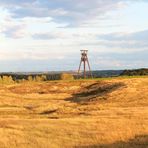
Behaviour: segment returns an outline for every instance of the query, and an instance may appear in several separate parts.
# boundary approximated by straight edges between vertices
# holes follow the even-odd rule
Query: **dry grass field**
[[[140,78],[118,78],[106,79],[86,80],[64,81],[42,82],[27,82],[10,85],[0,85],[0,148],[99,148],[97,147],[106,148],[148,148],[148,77],[142,77]]]

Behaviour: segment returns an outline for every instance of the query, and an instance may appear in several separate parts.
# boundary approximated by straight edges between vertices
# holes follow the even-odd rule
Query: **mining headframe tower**
[[[87,54],[88,52],[88,50],[80,50],[81,52],[81,58],[78,71],[78,76],[79,76],[82,63],[83,63],[83,78],[90,77],[92,78],[93,77],[92,74],[89,62]],[[89,73],[87,73],[86,68],[86,63],[88,67]],[[88,76],[88,74],[89,74],[89,75]]]

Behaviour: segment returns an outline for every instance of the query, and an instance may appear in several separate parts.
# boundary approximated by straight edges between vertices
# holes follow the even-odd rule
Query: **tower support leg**
[[[87,64],[89,69],[89,73],[92,79],[92,74],[89,62],[87,55],[87,51],[89,50],[81,50],[81,60],[79,66],[78,72],[78,76],[79,76],[82,62],[83,62],[83,69],[84,67],[83,72],[83,77],[86,78],[86,62]]]

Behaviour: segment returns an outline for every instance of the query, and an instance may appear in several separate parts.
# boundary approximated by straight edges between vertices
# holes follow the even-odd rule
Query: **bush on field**
[[[74,78],[75,77],[71,74],[66,73],[62,73],[60,77],[61,80],[73,80]]]
[[[5,84],[12,84],[16,82],[11,78],[13,77],[10,76],[3,76],[1,77],[0,75],[0,83]]]
[[[33,81],[33,77],[32,76],[28,76],[28,81]]]
[[[36,76],[35,79],[36,82],[46,81],[47,79],[46,75],[42,75],[40,76]]]

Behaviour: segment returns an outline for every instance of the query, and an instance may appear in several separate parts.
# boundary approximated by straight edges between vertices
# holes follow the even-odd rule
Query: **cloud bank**
[[[93,0],[30,0],[0,0],[0,37],[1,41],[0,48],[0,61],[3,61],[3,65],[7,65],[7,63],[12,63],[18,61],[24,63],[26,59],[33,70],[32,63],[37,62],[40,67],[38,70],[42,69],[41,65],[43,65],[47,62],[47,67],[51,63],[57,68],[58,61],[60,60],[63,65],[67,65],[64,69],[75,69],[74,65],[76,65],[79,61],[79,50],[85,48],[89,49],[90,56],[93,56],[92,61],[94,66],[93,69],[99,69],[98,65],[102,65],[100,69],[108,69],[131,67],[147,66],[148,61],[145,57],[148,50],[148,22],[147,22],[148,4],[146,0]],[[71,67],[67,63],[69,56],[73,57],[74,63],[70,63]],[[12,64],[8,64],[8,66],[13,68]],[[3,71],[3,67],[0,70]],[[28,67],[25,68],[27,71]]]

